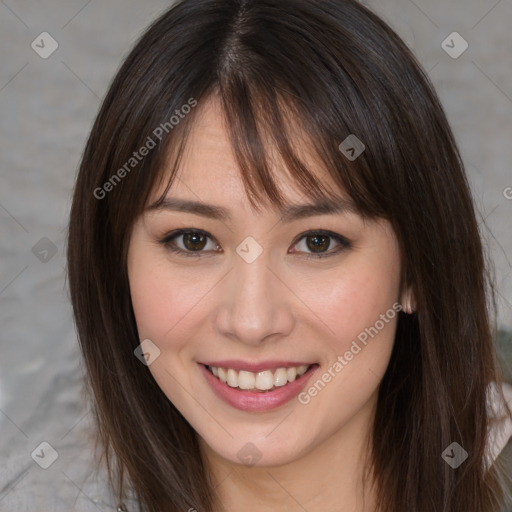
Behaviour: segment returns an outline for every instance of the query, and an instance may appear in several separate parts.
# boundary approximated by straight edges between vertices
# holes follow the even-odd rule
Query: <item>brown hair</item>
[[[68,266],[70,294],[99,434],[113,487],[122,500],[127,486],[133,490],[142,510],[211,512],[219,506],[193,429],[171,403],[133,352],[140,342],[131,303],[126,264],[131,229],[155,187],[171,172],[163,197],[171,185],[198,108],[183,109],[217,94],[221,100],[231,141],[251,204],[256,208],[264,199],[281,206],[283,201],[269,168],[262,136],[270,134],[285,164],[308,197],[329,195],[292,150],[290,131],[296,122],[307,135],[325,169],[366,218],[386,218],[393,226],[402,253],[404,284],[412,287],[418,309],[412,316],[400,313],[392,357],[380,387],[371,447],[371,470],[376,479],[380,512],[495,512],[504,502],[503,472],[496,463],[485,472],[483,461],[491,420],[486,409],[486,389],[491,382],[501,383],[492,337],[494,302],[471,197],[460,156],[442,107],[428,78],[402,40],[376,15],[354,0],[184,0],[175,4],[149,27],[124,62],[108,90],[86,146],[76,182],[68,232]],[[440,458],[444,449],[456,440],[468,453],[468,459],[455,470]],[[354,133],[367,147],[357,160],[346,159],[338,145]],[[171,153],[175,156],[173,168],[163,164]],[[152,147],[143,158],[137,153],[142,146]],[[169,121],[174,114],[180,117],[179,124]]]

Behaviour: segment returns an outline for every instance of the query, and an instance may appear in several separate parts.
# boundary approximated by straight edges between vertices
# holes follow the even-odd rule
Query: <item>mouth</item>
[[[229,405],[240,410],[251,412],[265,412],[276,408],[290,401],[297,396],[320,367],[318,363],[297,365],[292,363],[264,369],[259,365],[259,371],[239,370],[240,364],[232,364],[237,368],[200,363],[198,365],[202,371],[204,378],[215,395]]]

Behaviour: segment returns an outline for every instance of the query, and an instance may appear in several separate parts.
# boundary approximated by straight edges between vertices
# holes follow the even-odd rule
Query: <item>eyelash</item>
[[[332,232],[324,230],[316,230],[303,233],[297,238],[293,245],[295,245],[305,237],[317,235],[326,236],[333,239],[341,245],[337,249],[322,253],[306,253],[305,259],[314,259],[316,260],[334,256],[351,247],[351,243],[345,238]],[[157,242],[161,244],[169,251],[186,257],[201,257],[201,252],[207,252],[205,251],[196,251],[198,252],[186,251],[173,245],[172,244],[172,240],[182,235],[189,234],[201,234],[206,236],[211,239],[214,239],[208,232],[197,229],[178,229],[167,234]]]

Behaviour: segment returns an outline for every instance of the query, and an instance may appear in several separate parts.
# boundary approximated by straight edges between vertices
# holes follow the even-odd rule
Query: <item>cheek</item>
[[[171,327],[173,319],[172,315],[177,313],[176,309],[181,303],[171,296],[173,290],[159,268],[153,264],[149,257],[134,252],[129,269],[131,299],[140,337],[155,340],[160,339],[163,332]],[[171,300],[173,305],[170,309]]]
[[[337,276],[335,272],[324,284],[322,294],[319,288],[309,296],[314,298],[314,309],[329,328],[330,336],[330,345],[339,353],[349,349],[351,342],[378,321],[378,327],[384,337],[394,337],[392,333],[396,312],[392,307],[396,302],[399,296],[399,276],[398,265],[388,264],[380,265],[369,260],[350,267],[346,267]],[[385,319],[381,321],[381,315],[385,315]],[[390,313],[386,316],[386,311],[391,309]]]
[[[367,258],[355,258],[338,272],[332,272],[331,279],[324,282],[324,294],[317,292],[313,295],[316,299],[315,307],[319,317],[329,327],[328,336],[323,340],[326,351],[322,359],[323,367],[315,382],[302,396],[302,403],[310,405],[312,416],[325,419],[322,411],[326,403],[343,405],[331,411],[332,417],[328,422],[332,429],[345,421],[365,404],[375,392],[387,368],[393,347],[398,317],[398,307],[400,276],[400,266],[392,246],[389,251],[371,255]]]
[[[346,280],[342,286],[338,286],[329,301],[324,302],[321,319],[330,327],[330,335],[322,340],[322,366],[317,376],[299,396],[299,400],[308,413],[309,428],[314,432],[333,433],[346,424],[364,407],[371,402],[387,369],[393,348],[398,316],[397,305],[398,287],[393,281],[383,284],[382,280],[373,280],[369,277],[363,280],[355,279]]]
[[[128,258],[128,269],[132,304],[140,338],[148,338],[155,341],[159,345],[165,346],[165,340],[187,340],[192,333],[184,332],[198,305],[204,303],[212,284],[208,280],[208,276],[201,277],[198,272],[176,271],[164,255],[156,254],[154,248],[146,247],[142,245],[133,249]]]

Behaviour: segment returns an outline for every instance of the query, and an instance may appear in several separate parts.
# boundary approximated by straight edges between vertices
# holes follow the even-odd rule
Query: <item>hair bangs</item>
[[[342,199],[348,204],[353,212],[369,218],[378,216],[374,208],[368,207],[369,191],[365,188],[360,192],[352,185],[356,181],[362,182],[360,176],[364,163],[349,162],[326,133],[330,128],[313,123],[301,102],[291,94],[284,94],[280,88],[271,88],[264,85],[258,88],[253,82],[234,80],[227,87],[218,82],[198,100],[198,105],[166,140],[162,158],[156,163],[159,168],[153,188],[160,190],[167,176],[167,183],[154,205],[161,203],[174,182],[186,151],[190,146],[190,136],[203,106],[208,100],[219,101],[226,130],[248,200],[255,211],[260,212],[269,205],[283,209],[288,203],[279,185],[283,171],[299,193],[312,202],[326,200],[336,201]]]

